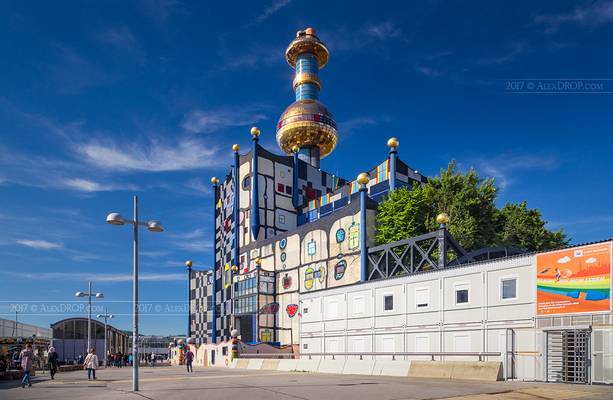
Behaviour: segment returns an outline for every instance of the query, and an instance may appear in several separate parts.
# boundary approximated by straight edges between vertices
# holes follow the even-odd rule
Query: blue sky
[[[95,279],[95,290],[105,292],[106,300],[97,304],[118,315],[115,326],[130,329],[131,271],[131,230],[105,225],[104,217],[113,210],[131,216],[133,194],[139,194],[142,219],[161,219],[167,229],[163,234],[141,233],[141,300],[150,305],[141,319],[142,333],[177,334],[185,331],[186,317],[179,309],[187,297],[184,261],[191,258],[201,268],[210,266],[212,230],[210,176],[225,176],[231,162],[231,144],[249,145],[249,127],[260,126],[263,146],[278,152],[274,137],[277,118],[292,101],[292,71],[284,60],[284,49],[298,30],[312,25],[331,51],[330,63],[321,71],[322,100],[336,116],[341,140],[334,153],[322,161],[322,169],[351,178],[386,158],[385,142],[390,135],[400,138],[399,156],[419,171],[432,176],[454,158],[464,170],[472,165],[484,176],[494,177],[500,189],[499,202],[528,200],[530,206],[541,210],[552,228],[565,228],[574,244],[611,237],[612,127],[613,86],[611,44],[613,37],[613,1],[502,2],[494,1],[351,2],[305,2],[274,0],[259,2],[196,2],[159,0],[124,2],[4,2],[0,7],[0,260],[0,313],[11,318],[11,304],[30,304],[19,320],[44,326],[61,318],[41,305],[75,302],[74,291],[87,289],[87,278]],[[526,80],[571,79],[604,85],[593,93],[516,93],[506,82],[551,82]]]

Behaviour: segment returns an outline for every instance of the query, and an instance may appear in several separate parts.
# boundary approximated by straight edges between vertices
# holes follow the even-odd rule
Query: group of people
[[[120,368],[130,365],[131,366],[133,362],[131,353],[130,355],[119,353],[109,353],[107,356],[107,365],[111,367],[115,367]]]

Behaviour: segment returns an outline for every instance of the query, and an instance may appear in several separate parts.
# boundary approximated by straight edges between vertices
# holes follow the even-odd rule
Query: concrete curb
[[[346,361],[342,374],[365,375],[372,375],[375,364],[375,360],[360,360],[350,359]]]
[[[376,360],[375,365],[373,369],[373,376],[393,376],[404,377],[408,376],[410,368],[411,361],[401,360]]]
[[[320,373],[330,373],[341,374],[345,366],[346,361],[343,359],[334,359],[336,360],[328,359],[322,359],[318,367],[317,372]]]

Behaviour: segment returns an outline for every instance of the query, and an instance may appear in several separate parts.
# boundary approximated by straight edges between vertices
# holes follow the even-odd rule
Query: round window
[[[337,243],[340,243],[344,241],[345,239],[345,231],[343,228],[339,228],[336,232],[336,239]]]

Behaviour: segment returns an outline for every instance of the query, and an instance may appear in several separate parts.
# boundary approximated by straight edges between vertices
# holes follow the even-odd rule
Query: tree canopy
[[[513,246],[532,251],[549,249],[568,245],[569,239],[563,231],[550,231],[545,227],[546,222],[538,210],[528,208],[526,201],[518,204],[508,203],[500,209],[495,204],[498,191],[493,179],[482,179],[472,167],[465,175],[458,171],[455,161],[451,161],[446,170],[442,169],[439,176],[430,178],[427,184],[417,185],[412,188],[400,188],[391,193],[384,201],[379,204],[377,218],[377,244],[389,243],[432,231],[437,229],[436,216],[444,211],[451,216],[447,228],[457,241],[468,251],[497,245]]]

